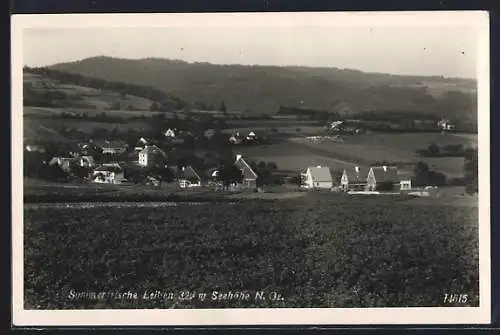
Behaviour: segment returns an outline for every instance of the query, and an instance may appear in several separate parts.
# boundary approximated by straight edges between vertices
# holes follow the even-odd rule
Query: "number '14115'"
[[[467,294],[445,294],[444,297],[444,303],[459,303],[464,304],[468,302],[468,298]]]

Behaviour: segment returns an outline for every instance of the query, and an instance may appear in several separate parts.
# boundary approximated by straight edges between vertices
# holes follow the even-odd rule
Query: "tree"
[[[71,171],[73,174],[73,175],[77,177],[77,178],[84,179],[88,177],[90,173],[90,169],[81,166],[77,164],[72,164]]]
[[[429,168],[427,164],[423,162],[420,161],[415,165],[414,170],[415,182],[415,186],[424,186],[428,185],[429,177]]]
[[[219,169],[219,177],[223,184],[226,188],[235,183],[241,183],[243,179],[243,175],[241,171],[233,164],[224,163]]]
[[[53,181],[57,181],[62,179],[66,179],[68,176],[66,172],[57,164],[47,166],[44,170],[44,172],[43,177],[48,180]]]
[[[433,143],[428,146],[428,151],[429,155],[434,156],[438,155],[440,151],[440,149],[438,145],[434,143]]]
[[[159,107],[157,103],[156,102],[152,102],[150,105],[149,110],[152,111],[159,111]]]
[[[277,170],[278,168],[276,163],[274,162],[268,162],[267,164],[267,168],[270,170]]]
[[[227,115],[227,109],[226,105],[224,101],[222,101],[220,107],[220,111],[222,111],[224,115]]]

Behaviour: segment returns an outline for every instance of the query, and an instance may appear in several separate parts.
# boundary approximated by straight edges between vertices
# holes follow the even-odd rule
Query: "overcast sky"
[[[204,26],[200,23],[189,26],[153,27],[49,28],[32,28],[23,30],[23,65],[41,66],[101,55],[131,59],[151,57],[177,59],[193,62],[207,62],[219,64],[300,65],[304,66],[349,68],[372,72],[476,78],[478,30],[474,25],[456,24],[440,26],[432,25],[415,25],[321,26],[306,25],[237,27],[219,26]]]

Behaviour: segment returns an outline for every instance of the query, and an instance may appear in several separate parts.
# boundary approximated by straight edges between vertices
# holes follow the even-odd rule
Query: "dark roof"
[[[144,148],[144,149],[140,151],[140,153],[145,154],[157,154],[165,156],[166,155],[164,151],[155,145],[149,145]]]
[[[115,172],[123,172],[123,168],[120,165],[116,164],[104,164],[94,169],[94,172],[104,171]]]
[[[235,165],[237,167],[242,171],[244,179],[255,179],[258,177],[256,173],[255,172],[243,158],[238,158],[240,159],[236,160]]]
[[[197,172],[190,166],[187,166],[182,169],[177,168],[174,170],[176,173],[176,177],[180,179],[192,179],[201,180],[201,178]]]
[[[310,172],[313,182],[330,182],[333,180],[332,177],[329,167],[309,167],[308,169]]]
[[[366,182],[367,177],[369,170],[368,168],[364,167],[359,167],[359,171],[356,171],[355,167],[351,167],[353,168],[344,169],[344,172],[347,176],[349,184],[350,183],[362,182]]]
[[[406,171],[398,171],[398,180],[400,181],[407,180],[411,180],[413,177],[413,173]]]
[[[371,168],[373,171],[375,179],[377,183],[382,182],[397,182],[399,181],[398,172],[398,168],[396,167],[386,167],[385,171],[383,166],[376,166],[378,167],[373,167]]]

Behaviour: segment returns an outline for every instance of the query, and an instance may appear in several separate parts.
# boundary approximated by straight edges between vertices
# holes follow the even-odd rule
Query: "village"
[[[193,161],[194,154],[172,160],[169,150],[185,143],[186,134],[193,136],[190,132],[169,128],[162,132],[163,139],[155,140],[143,137],[138,138],[134,145],[119,140],[89,141],[80,143],[60,152],[66,153],[57,156],[49,157],[44,146],[39,144],[25,144],[25,156],[38,157],[37,168],[44,179],[62,183],[75,182],[83,184],[141,185],[146,188],[161,189],[167,186],[185,190],[239,191],[264,193],[270,191],[274,192],[315,191],[343,192],[351,194],[399,194],[423,196],[438,196],[436,185],[415,185],[412,181],[415,177],[411,170],[403,169],[386,162],[366,167],[354,165],[348,168],[311,164],[303,169],[280,174],[276,162],[252,161],[239,152],[237,148],[259,144],[261,140],[253,130],[244,134],[237,130],[223,137],[230,149],[223,158],[219,157],[194,166]],[[336,121],[327,124],[331,135],[305,137],[316,141],[327,138],[342,142],[342,136],[364,132],[362,128],[340,128],[345,123]],[[212,158],[213,153],[205,155]]]

